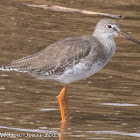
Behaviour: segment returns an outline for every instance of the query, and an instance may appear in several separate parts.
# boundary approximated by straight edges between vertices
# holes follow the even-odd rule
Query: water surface
[[[7,131],[7,140],[14,136],[14,139],[25,139],[33,137],[33,139],[53,139],[70,140],[85,139],[89,140],[100,139],[119,140],[123,139],[127,140],[138,139],[140,138],[140,63],[140,47],[133,43],[120,38],[115,39],[117,47],[116,52],[114,56],[104,69],[87,79],[70,84],[68,88],[69,104],[71,119],[70,123],[62,124],[61,121],[58,102],[58,95],[63,86],[62,84],[54,81],[42,81],[25,74],[13,72],[4,72],[0,71],[0,133],[5,136]],[[139,40],[140,40],[140,15],[139,0],[128,1],[124,0],[110,1],[112,0],[102,0],[94,1],[86,0],[68,1],[66,2],[62,0],[53,1],[23,0],[0,1],[0,38],[1,42],[0,49],[0,65],[8,63],[13,60],[29,55],[33,54],[48,46],[50,44],[68,37],[82,35],[87,35],[92,34],[95,24],[103,17],[82,15],[77,13],[69,13],[49,11],[42,9],[23,6],[22,4],[28,3],[33,4],[52,4],[69,7],[101,12],[116,14],[120,14],[126,17],[124,20],[118,20],[121,30]],[[50,138],[48,137],[53,135],[56,137]]]

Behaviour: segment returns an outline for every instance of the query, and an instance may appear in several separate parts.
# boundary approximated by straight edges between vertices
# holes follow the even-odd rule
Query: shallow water
[[[70,123],[62,124],[61,123],[58,101],[58,95],[63,86],[62,84],[54,81],[41,81],[25,74],[13,72],[4,72],[0,71],[0,137],[3,133],[3,139],[10,139],[10,137],[14,137],[14,139],[25,139],[29,138],[36,139],[53,139],[70,140],[85,139],[89,140],[100,139],[118,140],[125,139],[125,140],[140,139],[140,67],[140,47],[136,44],[120,38],[115,38],[117,49],[114,56],[104,69],[87,79],[70,84],[68,88],[69,106],[71,117]],[[140,15],[139,0],[128,1],[124,0],[110,1],[112,0],[84,1],[85,0],[69,1],[66,2],[62,0],[53,1],[23,0],[11,0],[7,1],[0,1],[0,38],[1,42],[0,49],[0,65],[8,63],[14,59],[17,59],[37,52],[50,44],[63,39],[67,37],[81,35],[92,34],[95,24],[103,17],[83,15],[76,13],[67,13],[50,11],[38,8],[27,7],[22,5],[26,3],[37,4],[48,4],[48,3],[62,6],[115,14],[120,14],[126,17],[124,20],[118,20],[121,30],[139,40],[140,40]],[[49,138],[54,135],[56,137]]]

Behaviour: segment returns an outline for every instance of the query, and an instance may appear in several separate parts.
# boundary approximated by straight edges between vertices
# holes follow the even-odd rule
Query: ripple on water
[[[8,77],[10,76],[6,74],[1,74],[1,77],[5,77],[3,78]]]
[[[86,131],[86,133],[90,133],[99,134],[105,134],[118,135],[129,136],[140,137],[140,133],[131,133],[125,132],[111,131]]]
[[[86,138],[89,140],[103,140],[108,138]]]
[[[5,87],[0,87],[0,90],[5,90]]]
[[[53,111],[58,109],[55,108],[43,108],[45,109],[40,109],[40,111]]]
[[[115,106],[140,106],[137,104],[133,104],[121,103],[101,103],[102,105]]]

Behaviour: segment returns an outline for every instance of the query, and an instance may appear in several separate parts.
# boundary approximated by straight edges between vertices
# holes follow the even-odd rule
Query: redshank
[[[14,71],[27,73],[40,79],[51,79],[59,81],[63,83],[64,83],[64,87],[60,93],[58,98],[60,107],[62,121],[69,120],[70,116],[68,106],[68,102],[66,94],[67,90],[67,85],[75,81],[87,78],[102,69],[109,61],[113,55],[115,51],[116,46],[115,45],[114,38],[118,36],[121,36],[138,44],[140,44],[140,42],[127,35],[120,31],[119,26],[117,22],[111,19],[103,19],[98,22],[96,26],[93,34],[88,36],[80,36],[67,38],[63,40],[50,45],[41,51],[32,55],[17,60],[13,60],[10,64],[4,65],[0,68],[0,70],[7,71]]]

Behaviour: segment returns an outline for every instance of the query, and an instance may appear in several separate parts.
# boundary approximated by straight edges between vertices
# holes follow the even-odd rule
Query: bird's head
[[[118,31],[120,31],[118,23],[114,20],[110,19],[103,19],[99,21],[96,26],[94,32],[95,35],[96,33],[96,36],[103,36],[101,35],[109,37],[114,37],[118,36]]]
[[[138,44],[140,44],[140,41],[137,40],[131,37],[120,31],[119,25],[118,24],[115,20],[109,19],[103,19],[99,21],[96,26],[94,31],[93,36],[94,36],[98,38],[99,37],[100,39],[100,36],[106,39],[107,38],[113,38],[119,36],[120,36],[134,42]]]

